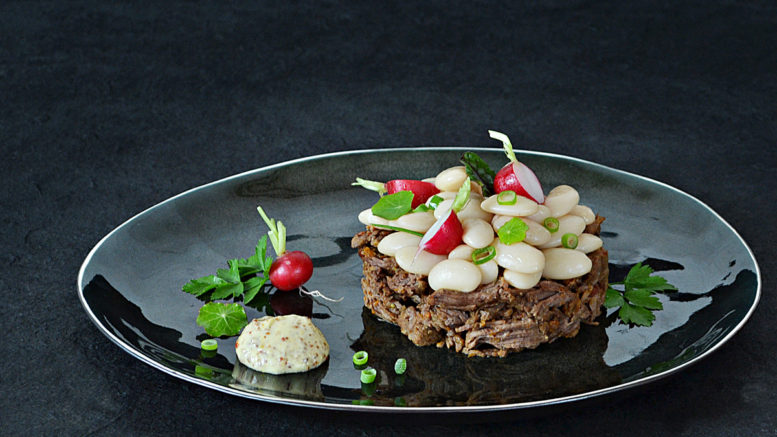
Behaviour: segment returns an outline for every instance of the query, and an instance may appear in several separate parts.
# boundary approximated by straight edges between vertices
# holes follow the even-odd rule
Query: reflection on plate
[[[724,220],[697,199],[661,183],[577,159],[540,153],[524,153],[520,158],[534,169],[546,188],[565,183],[576,186],[582,201],[607,218],[602,236],[610,255],[611,281],[620,280],[635,262],[647,263],[679,289],[660,296],[664,307],[651,327],[628,328],[616,321],[613,314],[602,318],[598,326],[585,326],[578,336],[499,359],[467,358],[445,349],[415,347],[394,328],[363,311],[360,283],[361,261],[349,245],[351,236],[362,229],[355,215],[375,201],[375,194],[349,185],[356,175],[376,180],[429,177],[456,163],[466,148],[417,148],[329,154],[293,161],[237,175],[189,191],[153,207],[127,221],[100,241],[85,259],[78,277],[79,296],[86,310],[101,331],[128,353],[157,369],[192,382],[235,395],[272,402],[333,409],[402,412],[498,411],[555,405],[620,391],[674,373],[707,355],[727,341],[746,322],[759,300],[761,284],[757,264],[746,244]],[[316,302],[311,312],[330,345],[330,359],[324,366],[309,373],[279,377],[257,373],[240,365],[234,357],[234,339],[220,339],[217,353],[204,354],[197,339],[204,331],[194,323],[201,302],[179,290],[185,282],[222,266],[226,259],[249,254],[265,229],[254,208],[259,204],[272,215],[290,225],[289,246],[310,253],[316,269],[308,287],[345,300],[338,303]],[[379,375],[376,383],[363,387],[350,359],[355,350],[367,350]],[[473,149],[495,168],[505,161],[500,149]],[[393,374],[393,362],[401,356],[407,359],[408,371],[402,378]],[[258,310],[247,308],[249,318],[262,315]],[[217,212],[205,205],[220,204]]]

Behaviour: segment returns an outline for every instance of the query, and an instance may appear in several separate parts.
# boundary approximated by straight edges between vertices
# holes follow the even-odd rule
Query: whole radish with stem
[[[489,130],[489,135],[494,139],[502,141],[505,152],[510,162],[500,169],[494,178],[494,192],[499,193],[510,190],[521,196],[528,198],[540,204],[544,203],[544,195],[540,182],[532,170],[527,166],[517,160],[511,143],[509,139],[505,134],[498,132]]]
[[[293,290],[301,287],[312,277],[313,271],[313,264],[311,259],[305,252],[299,251],[294,251],[286,252],[286,229],[282,222],[268,217],[260,205],[257,209],[262,218],[269,228],[268,236],[276,253],[277,258],[272,262],[269,273],[271,284],[280,290],[287,291]]]

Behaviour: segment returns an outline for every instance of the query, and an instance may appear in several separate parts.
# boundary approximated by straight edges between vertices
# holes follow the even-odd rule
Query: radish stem
[[[491,138],[501,141],[503,145],[506,155],[510,161],[516,163],[518,161],[513,150],[512,144],[507,135],[496,131],[488,130],[489,134]]]
[[[285,253],[286,233],[286,229],[282,222],[269,218],[266,214],[261,206],[258,206],[257,209],[265,223],[266,223],[269,229],[268,233],[272,245],[278,257]]]

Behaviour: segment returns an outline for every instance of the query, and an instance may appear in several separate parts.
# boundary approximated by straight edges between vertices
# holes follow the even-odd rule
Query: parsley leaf
[[[371,210],[374,215],[390,220],[396,219],[407,213],[411,210],[412,200],[414,196],[411,191],[399,191],[399,192],[381,197]]]
[[[604,304],[606,308],[613,308],[620,307],[618,314],[623,323],[641,326],[651,326],[655,318],[653,311],[663,309],[663,305],[655,294],[656,291],[677,290],[674,286],[661,276],[653,275],[653,269],[649,266],[638,263],[631,268],[623,282],[611,283],[606,293]],[[623,291],[612,287],[614,285],[623,285]]]
[[[237,335],[247,323],[247,317],[245,311],[241,305],[236,303],[230,304],[211,302],[204,305],[200,310],[196,322],[205,329],[206,333],[212,337],[229,336]]]
[[[500,241],[505,244],[509,245],[520,242],[524,240],[528,229],[528,225],[524,221],[517,217],[516,216],[499,228],[497,233]]]
[[[227,283],[224,280],[214,275],[209,275],[199,278],[190,280],[188,283],[183,286],[183,291],[194,295],[199,296],[222,284]]]

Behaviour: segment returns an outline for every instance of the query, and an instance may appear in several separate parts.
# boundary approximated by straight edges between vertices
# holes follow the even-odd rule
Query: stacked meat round
[[[391,232],[368,226],[366,230],[355,235],[351,243],[363,261],[363,274],[362,284],[365,305],[375,315],[400,327],[402,333],[418,346],[435,345],[439,347],[445,346],[471,356],[502,356],[525,349],[532,349],[561,337],[573,337],[578,333],[581,323],[593,324],[600,314],[608,283],[608,253],[603,247],[586,254],[593,264],[590,272],[580,277],[566,280],[542,280],[530,289],[518,289],[510,286],[501,273],[496,281],[481,285],[471,293],[445,289],[434,290],[429,287],[426,276],[408,272],[399,267],[394,257],[384,255],[377,251],[378,242]],[[598,217],[586,226],[585,233],[598,235],[603,217]]]

